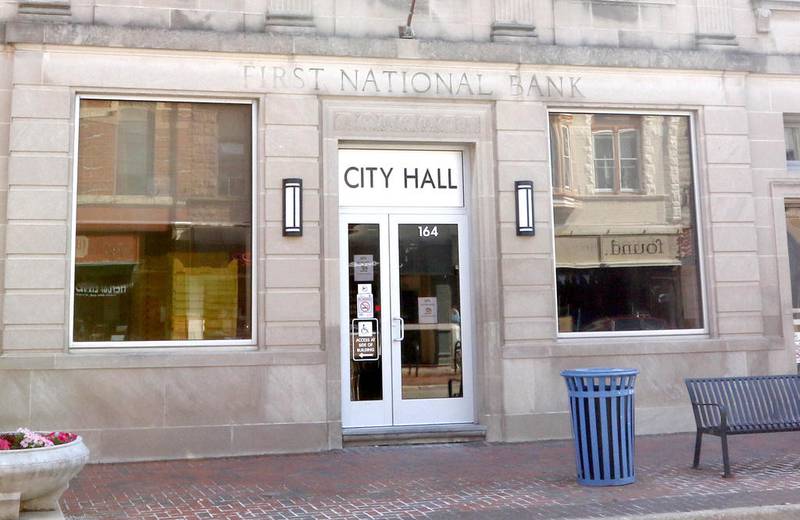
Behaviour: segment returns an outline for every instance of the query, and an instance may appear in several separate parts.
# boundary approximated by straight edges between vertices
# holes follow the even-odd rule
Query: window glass
[[[792,309],[796,358],[796,362],[800,365],[800,206],[795,202],[786,207],[786,218],[787,240],[792,299]]]
[[[787,162],[793,162],[797,164],[800,163],[800,125],[788,125],[784,127],[784,132],[786,151],[786,158]]]
[[[561,148],[562,155],[561,160],[562,168],[563,184],[565,188],[569,188],[572,182],[570,150],[569,126],[561,126],[562,145]]]
[[[559,332],[599,332],[691,330],[704,328],[696,224],[689,116],[588,114],[568,114],[551,114],[551,125],[566,124],[570,126],[570,167],[573,183],[573,198],[568,205],[554,193],[554,208]],[[553,161],[553,167],[561,168],[561,161]]]
[[[609,190],[614,188],[614,166],[613,143],[613,137],[611,133],[605,132],[594,134],[594,158],[596,181],[597,189],[607,189]]]
[[[81,99],[79,127],[73,339],[77,342],[118,341],[220,340],[251,339],[252,167],[251,105]]]
[[[554,126],[551,126],[550,131],[550,150],[551,172],[551,179],[552,185],[555,190],[560,190],[563,186],[560,180],[557,176],[560,172],[560,168],[556,167],[555,163],[558,159],[559,155],[558,148],[558,141]]]
[[[638,156],[639,158],[638,139],[638,131],[634,130],[622,130],[618,133],[620,154],[621,188],[624,190],[634,191],[639,189]]]

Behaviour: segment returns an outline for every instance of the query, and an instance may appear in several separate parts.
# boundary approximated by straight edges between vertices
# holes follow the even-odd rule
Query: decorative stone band
[[[48,21],[60,23],[69,21],[71,13],[69,0],[21,0],[19,4],[17,18],[22,21],[30,20],[33,21]]]
[[[366,132],[381,133],[389,131],[394,132],[418,132],[426,134],[454,133],[468,135],[473,135],[480,132],[480,120],[477,116],[421,114],[408,112],[394,113],[370,113],[340,112],[335,115],[334,124],[335,130],[343,132]]]
[[[54,45],[107,47],[137,49],[163,49],[214,52],[238,52],[248,54],[285,54],[289,48],[295,55],[367,58],[371,61],[383,59],[423,60],[486,63],[507,63],[531,65],[632,68],[663,70],[673,69],[788,74],[800,74],[800,56],[787,54],[723,53],[701,47],[697,50],[671,49],[615,48],[612,54],[605,47],[532,45],[524,41],[497,43],[455,42],[434,40],[422,42],[411,51],[403,46],[400,39],[371,39],[336,37],[318,38],[311,35],[264,33],[215,33],[193,30],[170,30],[149,28],[47,23],[36,24],[13,21],[6,23],[5,40],[7,44],[24,43]]]
[[[313,32],[315,29],[311,0],[268,0],[268,6],[265,27],[267,31],[275,32],[302,33]]]
[[[491,37],[492,41],[497,42],[525,40],[535,42],[537,38],[534,24],[525,24],[514,22],[496,22],[492,24]]]

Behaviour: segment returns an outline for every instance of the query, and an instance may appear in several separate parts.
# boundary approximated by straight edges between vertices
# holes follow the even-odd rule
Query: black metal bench
[[[691,401],[697,428],[693,468],[698,468],[703,433],[719,436],[721,440],[725,478],[731,476],[728,452],[727,436],[742,434],[796,431],[800,430],[800,375],[780,375],[776,376],[764,376],[686,379],[685,381]]]

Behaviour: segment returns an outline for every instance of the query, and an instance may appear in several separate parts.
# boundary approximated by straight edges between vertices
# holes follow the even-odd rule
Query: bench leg
[[[696,437],[693,464],[692,468],[697,469],[699,465],[701,448],[702,442],[702,432],[698,431],[697,430]]]
[[[729,460],[728,447],[727,436],[724,432],[721,435],[722,452],[723,458],[724,471],[723,478],[730,478],[732,475],[730,469],[730,464]]]

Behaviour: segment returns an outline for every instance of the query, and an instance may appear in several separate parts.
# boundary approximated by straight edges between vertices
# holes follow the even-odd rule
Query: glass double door
[[[470,331],[469,282],[466,223],[464,215],[342,214],[340,235],[342,304],[342,421],[344,427],[434,424],[473,422],[472,347]]]

